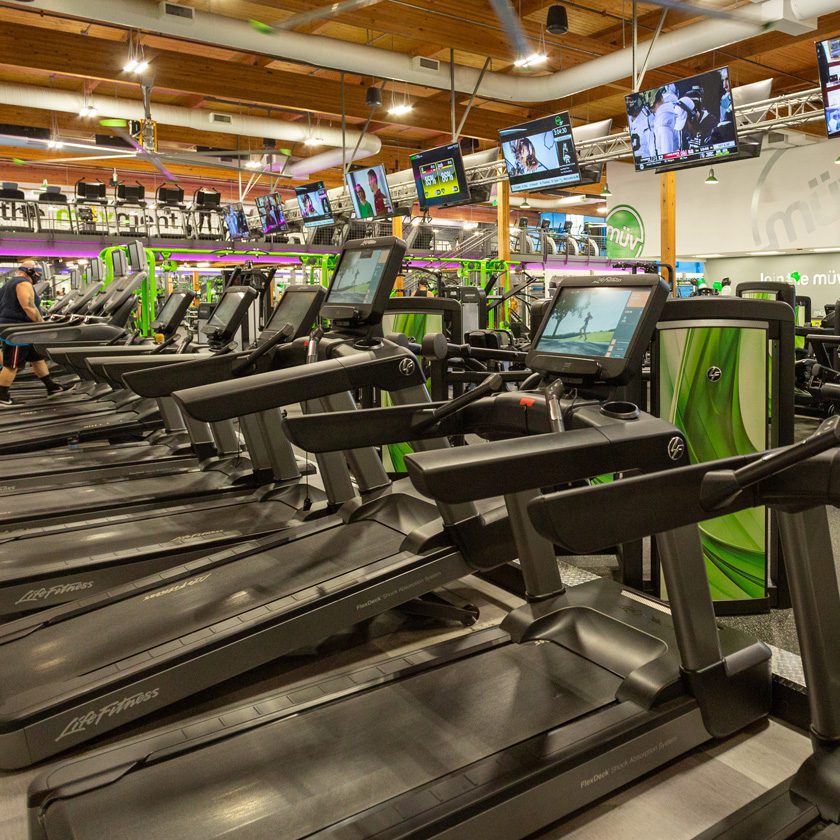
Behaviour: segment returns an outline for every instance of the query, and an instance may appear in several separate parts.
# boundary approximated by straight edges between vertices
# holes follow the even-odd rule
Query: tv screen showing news
[[[449,206],[470,202],[470,191],[468,185],[459,143],[454,143],[415,154],[410,157],[419,201],[421,209]]]
[[[731,87],[728,68],[722,68],[669,84],[625,96],[629,130],[636,169],[641,170],[676,164],[686,164],[704,160],[716,162],[738,153],[738,146]]]
[[[359,305],[372,303],[376,296],[383,273],[388,263],[391,252],[389,248],[371,248],[359,250],[348,250],[344,252],[332,280],[326,300],[324,305]]]
[[[571,121],[568,112],[558,114],[538,119],[500,131],[500,142],[512,192],[574,184],[581,180],[572,133]]]
[[[229,205],[224,209],[223,214],[224,221],[228,231],[230,239],[246,239],[250,237],[250,232],[246,214],[243,205],[239,203]]]
[[[334,220],[330,203],[323,181],[319,181],[307,185],[296,187],[296,195],[300,209],[304,227],[312,227],[332,224]]]
[[[562,290],[537,343],[536,350],[542,353],[577,356],[593,356],[607,358],[624,358],[635,334],[651,292],[651,288],[589,287],[567,287]]]
[[[816,43],[817,56],[824,107],[824,112],[828,137],[840,136],[840,37],[820,41]]]
[[[356,219],[372,219],[393,216],[394,210],[383,165],[377,165],[349,172],[346,177],[346,182],[352,202]]]
[[[260,196],[256,198],[256,205],[263,233],[266,235],[285,230],[286,223],[281,196],[277,193],[273,193],[265,196]]]

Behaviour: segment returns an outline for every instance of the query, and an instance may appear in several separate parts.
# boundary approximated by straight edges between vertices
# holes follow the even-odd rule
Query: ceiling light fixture
[[[390,106],[387,113],[392,116],[402,116],[408,114],[413,110],[413,106],[407,102],[395,103]]]
[[[705,185],[716,185],[720,182],[716,177],[713,168],[710,168],[709,172],[705,181]]]
[[[261,162],[258,160],[249,159],[244,162],[244,167],[251,170],[255,170],[261,168]]]
[[[835,165],[840,165],[840,156],[839,156],[834,160]]]
[[[519,206],[520,209],[530,209],[531,206],[528,200],[527,196],[525,196],[522,201],[522,202]]]
[[[527,56],[521,56],[514,61],[514,66],[521,69],[526,69],[544,64],[547,61],[548,55],[542,52],[534,52]]]
[[[612,193],[608,186],[608,182],[605,181],[604,186],[599,195],[603,197],[608,197],[612,196]]]
[[[756,251],[748,252],[748,256],[755,256],[780,255],[784,253],[783,251],[779,250],[766,250],[764,251]]]
[[[123,66],[123,72],[139,75],[144,74],[149,68],[149,63],[145,56],[143,46],[136,38],[134,32],[129,32],[128,56],[126,61]]]
[[[595,209],[598,214],[605,215],[608,213],[608,208],[605,206],[600,206]]]
[[[546,20],[546,30],[553,35],[562,35],[568,33],[568,16],[566,8],[561,5],[557,4],[549,7]]]

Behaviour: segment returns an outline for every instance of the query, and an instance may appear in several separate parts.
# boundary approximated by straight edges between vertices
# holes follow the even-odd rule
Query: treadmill
[[[17,427],[0,428],[0,455],[35,452],[44,449],[94,440],[107,440],[111,442],[135,441],[143,438],[145,433],[158,428],[164,423],[157,402],[146,399],[134,400],[129,399],[122,410],[88,417],[82,416],[75,419],[57,418],[51,421],[44,420],[22,435]],[[247,287],[231,287],[214,312],[214,329],[223,330],[229,322],[238,328],[257,292]],[[73,359],[88,366],[97,356],[136,355],[140,347],[63,347],[58,349],[51,345],[45,349],[55,359]],[[166,364],[166,357],[161,356],[161,364]]]
[[[29,428],[35,425],[55,420],[102,414],[122,410],[137,398],[120,386],[123,391],[107,386],[103,389],[87,390],[78,388],[74,391],[51,398],[44,396],[39,400],[30,400],[0,416],[0,431],[24,425]],[[181,323],[195,296],[194,292],[175,292],[170,296],[151,327],[162,333],[166,339],[171,338]]]
[[[529,361],[545,377],[540,390],[481,398],[460,414],[482,416],[488,435],[528,414],[529,437],[408,455],[411,478],[422,493],[451,504],[465,504],[497,491],[499,474],[504,476],[505,498],[530,601],[511,612],[502,625],[362,670],[319,681],[189,725],[151,732],[51,770],[32,785],[29,836],[38,840],[78,837],[156,840],[174,836],[259,838],[282,837],[506,839],[527,836],[714,737],[726,737],[768,714],[770,699],[770,649],[729,630],[717,630],[696,528],[666,532],[659,541],[672,597],[673,619],[659,602],[602,578],[564,590],[552,542],[536,532],[527,513],[544,487],[612,471],[631,449],[637,469],[674,467],[686,461],[684,440],[675,428],[628,405],[594,395],[637,374],[668,291],[658,277],[576,277],[559,288]],[[76,716],[60,734],[94,726],[121,705],[115,702]],[[154,690],[123,693],[124,702],[155,703]],[[572,428],[575,416],[588,415],[587,428]],[[594,315],[589,332],[583,326],[586,312]],[[371,423],[364,413],[348,425]]]
[[[36,523],[39,527],[59,523],[79,525],[92,518],[123,513],[141,515],[144,511],[159,508],[165,503],[182,503],[226,495],[243,496],[274,481],[286,479],[280,473],[287,466],[281,454],[266,463],[255,464],[253,457],[243,455],[233,418],[213,424],[187,423],[190,436],[196,446],[197,460],[166,466],[166,475],[148,475],[156,466],[141,464],[127,469],[103,467],[97,481],[97,471],[88,471],[76,484],[71,473],[56,477],[55,481],[73,483],[72,493],[61,493],[40,478],[8,495],[0,495],[0,539],[17,536]],[[132,429],[138,424],[135,411],[77,420],[44,424],[36,431],[40,439],[51,433],[68,437],[72,431],[80,438],[86,429],[108,430],[108,437],[125,434],[124,427]],[[241,321],[241,312],[246,311],[255,294],[251,288],[233,287],[227,293],[223,311],[220,303],[219,317],[234,322]],[[179,386],[180,376],[169,373],[164,364],[168,357],[151,357],[156,367],[155,378],[165,385],[167,397]],[[199,448],[202,438],[216,443],[212,454]],[[243,429],[243,436],[254,452],[259,452],[257,443],[249,440],[249,429]],[[158,413],[155,400],[145,400],[137,405],[151,404],[146,411]],[[276,443],[271,452],[286,445],[284,441]],[[27,484],[27,479],[15,479],[17,484]],[[176,365],[182,359],[169,357]],[[143,356],[142,361],[148,363],[149,357]]]
[[[40,760],[292,651],[315,644],[354,624],[407,603],[469,573],[509,562],[517,553],[504,504],[438,501],[433,505],[407,493],[389,492],[390,484],[370,445],[412,439],[417,449],[449,454],[446,435],[460,433],[521,435],[549,429],[539,394],[500,394],[482,401],[500,383],[493,379],[451,403],[429,404],[422,371],[410,351],[375,334],[367,318],[380,319],[405,246],[387,238],[348,243],[338,263],[323,312],[344,334],[309,341],[310,364],[219,385],[190,389],[177,395],[186,408],[203,420],[217,408],[247,399],[256,414],[302,399],[325,401],[332,412],[285,420],[288,434],[308,451],[343,449],[360,491],[337,512],[274,536],[258,539],[106,592],[5,624],[0,635],[0,668],[15,666],[15,682],[0,687],[0,761],[8,768]],[[598,443],[583,458],[551,437],[535,460],[557,480],[637,468],[643,452],[648,468],[663,468],[670,462],[667,443],[676,435],[671,425],[644,415],[634,440],[625,434],[623,421],[602,413],[597,403],[578,404],[571,409],[569,424],[593,427]],[[501,463],[486,463],[492,445],[462,448],[498,493],[498,473],[532,482],[535,468],[527,456],[534,443],[528,438],[515,441]],[[390,391],[397,408],[355,411],[348,391],[371,385]],[[475,614],[428,598],[416,607],[471,624]],[[666,293],[659,278],[635,277],[638,284],[654,290],[661,306]],[[56,643],[67,653],[59,658],[49,654]],[[385,275],[388,284],[375,291],[363,287],[377,284]],[[109,627],[107,638],[96,628]]]
[[[301,469],[284,437],[279,435],[272,448],[286,450],[281,470],[276,468],[274,482],[241,497],[200,500],[186,504],[161,500],[139,516],[135,511],[109,512],[84,521],[23,527],[6,535],[0,559],[0,618],[5,619],[99,593],[130,580],[156,574],[227,546],[280,531],[292,524],[317,518],[354,496],[344,464],[319,455],[319,465],[327,493],[301,483]],[[326,290],[319,286],[292,286],[284,293],[262,335],[272,335],[274,347],[296,333],[308,332]],[[169,368],[167,374],[184,367],[177,378],[233,376],[237,368],[244,370],[267,363],[271,344],[265,340],[253,351],[225,355]],[[258,471],[263,453],[254,445],[251,455]],[[160,377],[160,367],[148,372]]]

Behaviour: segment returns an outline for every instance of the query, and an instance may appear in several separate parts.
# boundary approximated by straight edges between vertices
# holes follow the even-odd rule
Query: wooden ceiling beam
[[[340,82],[266,68],[250,67],[188,55],[161,51],[151,57],[155,85],[177,92],[198,94],[229,100],[340,116]],[[3,26],[0,30],[0,55],[4,64],[19,67],[30,67],[55,73],[102,80],[122,79],[121,53],[105,48],[98,39],[62,32],[53,32],[48,40],[43,39],[43,31],[37,27]],[[447,103],[427,102],[419,97],[411,114],[396,120],[388,120],[383,113],[385,121],[439,130],[450,121]],[[508,124],[508,119],[492,112],[473,109],[464,129],[464,135],[487,139],[495,138],[497,131]],[[344,93],[348,114],[364,120],[369,112],[364,102],[365,86],[348,84]]]

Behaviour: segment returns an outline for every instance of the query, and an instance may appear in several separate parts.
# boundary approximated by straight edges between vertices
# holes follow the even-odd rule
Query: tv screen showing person
[[[836,37],[817,42],[816,47],[825,118],[827,133],[829,137],[840,136],[840,37]]]
[[[266,235],[286,229],[286,223],[282,202],[282,198],[278,193],[273,193],[266,196],[261,196],[256,199],[256,204],[263,232]]]
[[[310,227],[333,224],[333,215],[329,199],[324,183],[319,181],[304,186],[296,187],[296,194],[304,226]]]
[[[227,206],[224,211],[223,217],[231,240],[240,239],[247,239],[250,235],[250,230],[244,206],[240,203]]]
[[[581,180],[576,154],[569,115],[565,112],[529,122],[500,131],[500,139],[511,190],[515,192],[532,189],[547,188],[576,183]]]
[[[689,163],[701,160],[726,158],[736,154],[738,149],[735,119],[728,68],[721,68],[688,79],[628,95],[626,101],[628,124],[636,168],[640,170],[672,164]]]
[[[394,215],[394,209],[383,165],[371,166],[349,172],[346,177],[346,181],[353,205],[355,214],[358,219],[384,218]]]

